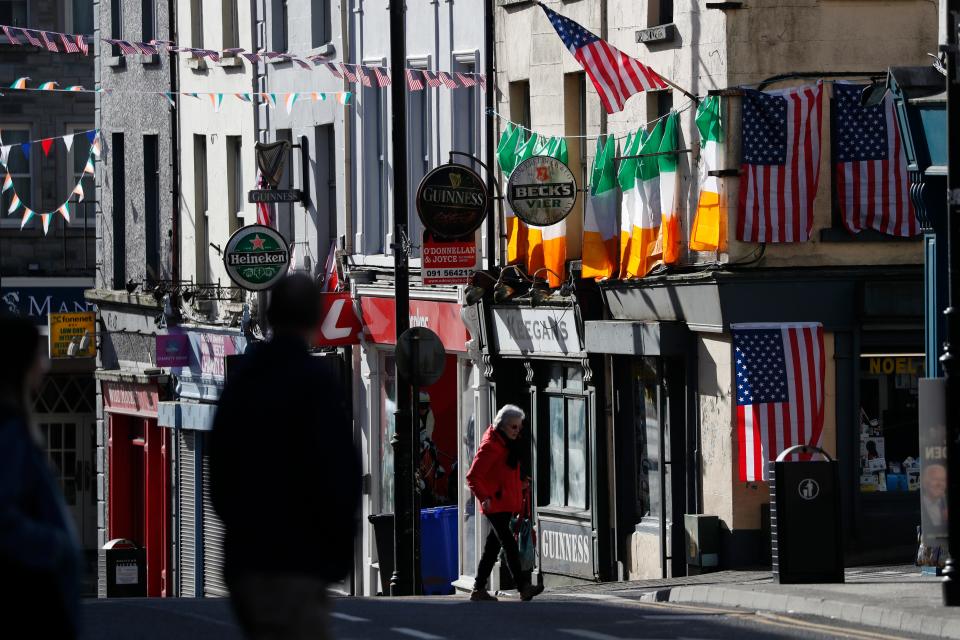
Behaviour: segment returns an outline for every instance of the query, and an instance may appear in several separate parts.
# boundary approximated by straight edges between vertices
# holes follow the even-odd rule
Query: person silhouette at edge
[[[308,351],[319,321],[319,290],[309,276],[298,274],[283,278],[272,291],[267,316],[273,335],[268,342],[258,345],[228,377],[215,415],[211,446],[212,500],[225,528],[225,576],[235,614],[248,638],[329,638],[327,585],[343,579],[352,569],[361,485],[360,461],[352,436],[352,425],[343,405],[345,399],[337,377]]]
[[[42,437],[32,419],[31,394],[38,391],[47,369],[45,346],[36,328],[26,318],[0,314],[0,348],[3,354],[3,364],[0,368],[0,586],[0,611],[4,628],[14,633],[26,633],[32,637],[66,639],[76,638],[79,634],[81,553],[73,522],[43,446]]]

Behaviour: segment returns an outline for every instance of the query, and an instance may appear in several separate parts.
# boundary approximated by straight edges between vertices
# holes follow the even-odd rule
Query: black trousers
[[[529,579],[522,573],[519,551],[517,543],[509,529],[509,525],[512,514],[505,512],[499,513],[485,514],[492,527],[486,540],[483,552],[478,565],[474,588],[478,590],[484,590],[488,579],[501,549],[505,552],[508,568],[518,588],[523,587]]]

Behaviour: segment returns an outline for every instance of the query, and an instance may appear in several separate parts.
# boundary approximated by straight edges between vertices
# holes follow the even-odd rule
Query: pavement
[[[911,637],[951,638],[960,640],[960,608],[949,608],[942,605],[940,578],[921,574],[919,567],[902,565],[896,566],[850,568],[846,570],[844,584],[789,585],[774,583],[771,571],[727,571],[663,580],[610,583],[555,589],[554,593],[576,595],[592,594],[606,598],[633,599],[646,603],[694,604],[795,616],[811,616],[856,626],[893,631]]]

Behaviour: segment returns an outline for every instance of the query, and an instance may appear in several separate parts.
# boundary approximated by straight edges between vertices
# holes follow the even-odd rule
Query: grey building
[[[81,179],[91,146],[86,134],[95,127],[93,93],[76,92],[63,93],[5,90],[0,98],[0,140],[10,148],[0,177],[11,176],[13,187],[0,195],[0,310],[28,316],[46,333],[49,313],[85,311],[90,307],[82,292],[92,285],[95,265],[94,219],[97,209],[92,177],[83,178],[85,200],[78,204],[71,191]],[[36,416],[84,547],[93,559],[97,545],[96,488],[92,478],[95,465],[95,402],[92,358],[55,358],[35,404]],[[17,27],[29,28],[32,38],[40,37],[36,29],[58,33],[92,34],[93,2],[19,1],[0,5],[0,24],[9,25],[13,40],[0,33],[0,74],[10,80],[30,75],[25,87],[34,88],[47,81],[56,81],[61,88],[72,85],[93,89],[93,54],[67,53],[58,36],[50,36],[59,50],[55,53],[32,44]],[[68,200],[72,215],[69,221],[55,211]],[[43,231],[40,213],[50,213],[48,234]],[[22,218],[27,209],[37,213],[21,228]],[[39,140],[54,138],[45,154]],[[15,194],[21,206],[7,215]],[[64,136],[74,135],[69,151],[64,141]]]
[[[147,595],[172,595],[171,546],[169,535],[169,469],[173,458],[166,431],[157,426],[157,403],[166,393],[168,377],[156,365],[156,335],[165,323],[163,298],[179,277],[173,239],[176,233],[176,152],[172,108],[161,92],[175,90],[169,54],[125,56],[102,37],[138,42],[176,39],[169,15],[170,4],[153,0],[112,0],[96,4],[95,43],[96,56],[95,80],[97,84],[96,119],[103,143],[103,156],[97,167],[96,189],[98,197],[96,282],[86,297],[99,308],[100,349],[97,364],[97,443],[98,547],[114,538],[126,538],[147,549]],[[104,594],[105,568],[101,565],[99,575],[100,594]]]

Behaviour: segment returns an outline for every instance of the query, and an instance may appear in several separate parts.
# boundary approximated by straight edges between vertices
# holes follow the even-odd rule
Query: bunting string
[[[337,79],[368,87],[376,86],[382,88],[392,85],[389,68],[377,65],[335,63],[327,56],[315,54],[309,55],[261,50],[255,53],[238,47],[219,50],[188,47],[182,47],[171,41],[154,39],[147,42],[139,42],[120,39],[102,38],[102,42],[116,48],[116,53],[122,56],[137,55],[156,55],[162,52],[187,54],[192,57],[205,58],[218,62],[225,58],[240,57],[252,64],[260,62],[289,62],[307,70],[323,67]],[[5,25],[0,25],[8,41],[15,46],[29,45],[55,53],[78,53],[88,55],[87,35],[71,34]],[[486,90],[486,75],[473,72],[459,72],[405,68],[408,90],[415,91],[424,89],[423,82],[415,83],[410,78],[418,76],[431,87],[445,87],[449,89],[479,87]]]
[[[48,234],[51,222],[55,215],[59,214],[68,224],[71,220],[71,203],[82,202],[85,196],[82,182],[88,176],[93,176],[95,172],[95,159],[100,157],[101,151],[100,147],[99,134],[95,133],[91,141],[91,145],[83,172],[66,200],[54,210],[45,212],[37,212],[30,208],[27,203],[22,200],[17,192],[7,165],[7,156],[9,152],[9,144],[4,147],[5,151],[0,162],[3,169],[4,177],[0,193],[11,192],[10,201],[5,215],[11,215],[21,209],[21,231],[36,217],[40,218],[44,235]]]

